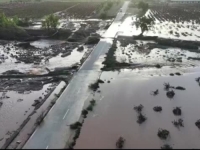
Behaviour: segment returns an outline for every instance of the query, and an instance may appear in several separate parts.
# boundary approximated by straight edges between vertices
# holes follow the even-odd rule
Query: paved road
[[[124,3],[121,13],[120,11],[112,24],[107,31],[104,36],[105,38],[100,40],[100,41],[94,49],[93,51],[77,73],[73,77],[70,83],[60,97],[57,102],[50,111],[46,117],[43,122],[36,130],[22,149],[57,149],[64,148],[67,140],[70,135],[70,130],[68,126],[66,126],[78,120],[81,114],[84,105],[84,101],[89,97],[90,93],[88,90],[88,85],[99,77],[100,73],[100,67],[98,63],[99,57],[105,54],[108,50],[112,43],[112,39],[109,38],[114,38],[118,31],[119,27],[120,21],[124,15],[127,9],[129,3],[128,1]]]

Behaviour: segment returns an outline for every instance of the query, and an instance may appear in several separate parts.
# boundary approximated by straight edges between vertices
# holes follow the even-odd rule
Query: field
[[[34,18],[41,18],[48,14],[55,13],[61,11],[65,11],[66,9],[68,15],[76,17],[80,17],[81,16],[82,18],[88,16],[86,15],[91,15],[94,10],[98,8],[100,3],[99,2],[89,3],[68,2],[42,2],[40,3],[15,3],[1,4],[0,7],[1,11],[2,11],[8,16],[14,16],[16,15],[23,18],[23,17]],[[74,7],[71,10],[70,8]],[[68,8],[69,10],[67,11]]]
[[[199,14],[200,10],[199,4],[172,5],[164,6],[155,4],[146,12],[146,16],[154,19],[155,24],[150,30],[145,32],[143,37],[137,36],[142,32],[135,27],[136,14],[128,16],[121,25],[118,38],[114,40],[113,45],[105,57],[103,64],[102,73],[98,81],[91,85],[93,94],[85,105],[85,109],[89,112],[86,119],[84,120],[80,135],[76,142],[75,149],[108,148],[112,149],[116,147],[121,136],[125,139],[124,148],[137,148],[141,149],[148,148],[160,149],[179,148],[199,148],[199,111],[197,105],[199,105],[198,97],[199,85],[200,36]],[[92,100],[96,101],[94,108],[89,111],[88,104]]]

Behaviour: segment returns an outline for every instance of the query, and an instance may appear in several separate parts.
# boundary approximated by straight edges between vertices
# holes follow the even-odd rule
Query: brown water
[[[159,148],[164,144],[169,144],[174,148],[200,148],[200,130],[195,126],[195,122],[200,118],[200,102],[199,98],[200,94],[199,92],[200,88],[194,79],[199,76],[199,72],[187,73],[181,76],[154,76],[152,77],[143,72],[127,71],[121,73],[113,72],[108,72],[102,73],[101,79],[111,80],[111,83],[105,83],[100,86],[101,93],[96,95],[97,104],[94,110],[84,122],[79,139],[77,140],[75,148],[115,148],[115,144],[117,139],[122,136],[126,139],[125,148]],[[172,100],[166,97],[166,92],[163,85],[164,82],[169,82],[174,86],[182,86],[186,88],[186,91],[175,91],[176,95]],[[148,118],[141,126],[137,122],[137,114],[133,109],[133,107],[140,104],[144,106],[143,114]],[[170,138],[165,141],[158,139],[157,133],[159,128],[170,130]],[[179,118],[183,118],[185,127],[178,129],[171,122]],[[182,108],[182,117],[176,117],[172,112],[173,108],[177,106]],[[154,112],[152,107],[161,105],[164,110],[160,113]],[[159,88],[159,94],[155,96],[150,95],[150,92]],[[161,74],[162,70],[160,70]]]
[[[12,91],[7,92],[7,94],[5,94],[11,98],[1,100],[3,103],[2,107],[0,109],[0,139],[3,138],[2,142],[1,140],[0,142],[0,146],[2,146],[7,138],[10,136],[8,132],[11,132],[15,131],[33,110],[35,108],[31,105],[33,104],[35,99],[37,99],[41,96],[43,99],[44,97],[45,96],[41,94],[43,93],[47,94],[46,93],[47,88],[49,88],[51,84],[46,84],[48,85],[44,85],[43,89],[39,91],[35,91],[30,93],[24,94],[20,94],[16,92]],[[19,99],[23,99],[23,101],[18,101]],[[2,93],[2,92],[0,93],[1,95]]]

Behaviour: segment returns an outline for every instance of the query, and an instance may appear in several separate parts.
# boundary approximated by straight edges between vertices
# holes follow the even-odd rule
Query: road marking
[[[34,135],[36,132],[38,128],[33,132],[33,133],[29,139],[30,141],[31,139]]]
[[[56,103],[55,103],[49,111],[48,113],[50,113],[54,107]]]
[[[48,149],[48,146],[45,148]]]
[[[69,111],[69,109],[68,109],[65,114],[63,118],[63,120],[64,120]]]

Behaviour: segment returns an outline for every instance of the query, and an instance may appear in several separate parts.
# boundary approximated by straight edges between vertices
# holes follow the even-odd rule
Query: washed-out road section
[[[96,46],[93,51],[84,63],[77,73],[75,73],[69,84],[56,103],[45,118],[43,122],[35,131],[22,149],[56,149],[65,148],[66,142],[70,136],[70,130],[68,125],[78,120],[81,114],[84,104],[85,100],[89,97],[90,93],[88,88],[89,84],[96,80],[99,76],[101,72],[100,67],[97,62],[100,56],[105,55],[108,51],[112,44],[112,40],[116,35],[120,27],[121,21],[129,5],[129,1],[125,1],[123,5],[121,11],[119,12],[111,25],[105,33],[103,37]]]

